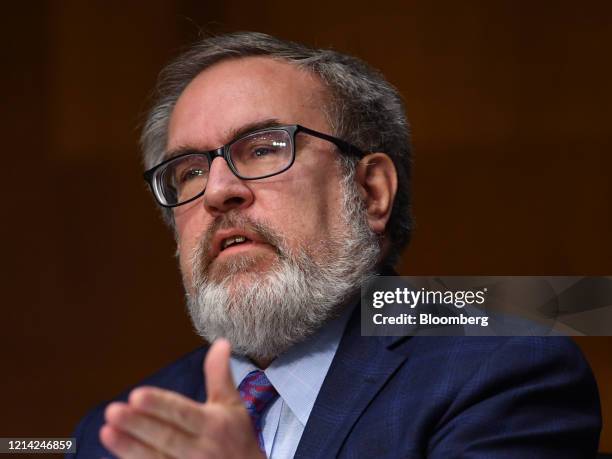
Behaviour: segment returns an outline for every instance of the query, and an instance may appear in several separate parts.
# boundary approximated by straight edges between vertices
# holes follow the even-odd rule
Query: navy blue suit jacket
[[[569,339],[560,337],[363,337],[360,333],[359,307],[347,327],[306,426],[295,456],[299,458],[515,458],[586,458],[595,456],[601,425],[598,391],[590,370],[579,350]],[[207,349],[202,348],[184,357],[141,383],[169,389],[200,401],[205,399],[202,363]],[[103,423],[103,404],[86,416],[77,428],[77,458],[113,457],[99,444],[98,433]],[[117,398],[126,399],[127,392]]]

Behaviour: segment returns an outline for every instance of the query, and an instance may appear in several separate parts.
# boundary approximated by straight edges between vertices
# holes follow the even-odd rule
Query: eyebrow
[[[224,137],[230,139],[227,143],[230,143],[247,134],[258,130],[285,125],[275,118],[270,118],[268,119],[252,122],[239,127],[229,129],[225,132]],[[192,153],[202,153],[212,150],[210,149],[203,149],[187,146],[180,146],[176,148],[169,150],[165,153],[163,159],[164,161],[183,154]]]

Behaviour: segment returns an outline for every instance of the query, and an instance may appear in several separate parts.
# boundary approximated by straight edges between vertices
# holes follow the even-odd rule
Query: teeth
[[[243,236],[235,236],[225,239],[222,243],[222,249],[225,249],[231,245],[241,243],[246,241],[246,238]]]

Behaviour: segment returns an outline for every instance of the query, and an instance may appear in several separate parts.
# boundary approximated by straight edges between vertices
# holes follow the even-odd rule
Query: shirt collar
[[[354,307],[348,307],[341,316],[326,324],[313,335],[302,342],[293,346],[286,352],[273,361],[264,372],[270,382],[303,426],[305,426],[316,399],[337,349],[345,327]],[[232,355],[230,362],[236,388],[247,374],[257,368],[248,358]]]

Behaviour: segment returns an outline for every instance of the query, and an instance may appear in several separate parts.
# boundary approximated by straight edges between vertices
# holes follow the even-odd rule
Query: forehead
[[[289,63],[266,57],[249,57],[222,61],[214,65],[202,72],[188,85],[179,98],[170,118],[167,149],[190,147],[201,149],[215,148],[231,140],[230,133],[240,129],[244,126],[271,119],[275,119],[284,124],[301,124],[317,130],[329,130],[327,120],[322,109],[326,93],[323,85],[316,76]]]

